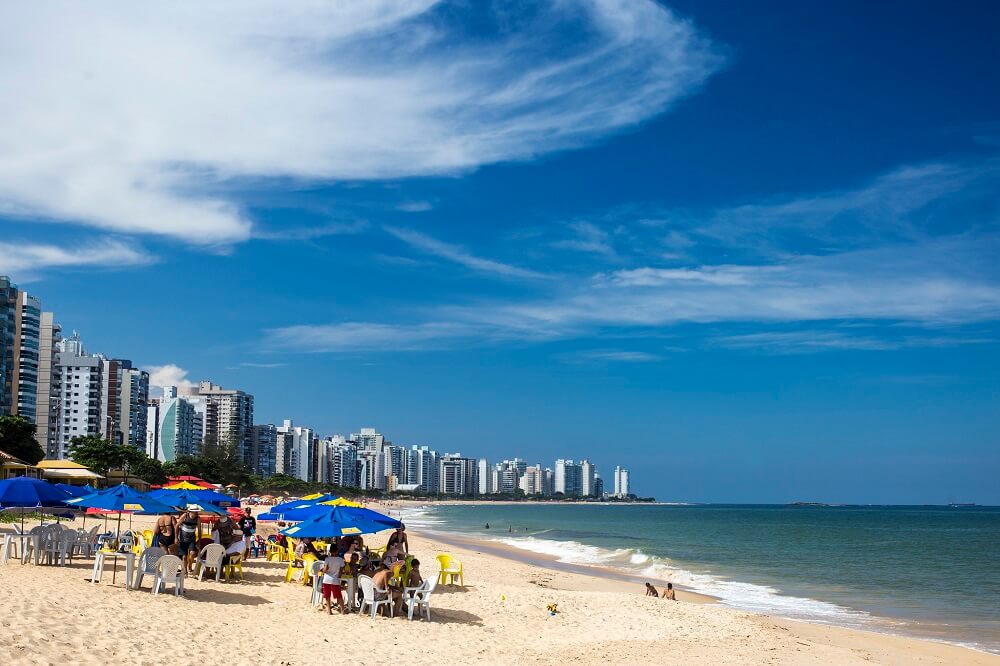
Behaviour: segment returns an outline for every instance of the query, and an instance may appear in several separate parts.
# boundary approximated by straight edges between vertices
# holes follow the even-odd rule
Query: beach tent
[[[297,538],[310,537],[316,538],[333,537],[374,533],[402,526],[401,522],[377,512],[362,508],[344,507],[327,507],[323,512],[309,519],[280,531],[284,535]]]

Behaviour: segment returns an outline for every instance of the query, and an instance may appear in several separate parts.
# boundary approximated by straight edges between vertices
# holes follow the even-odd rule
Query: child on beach
[[[341,571],[345,564],[344,558],[334,555],[326,556],[323,566],[319,569],[323,575],[322,584],[322,589],[323,605],[325,605],[328,614],[332,615],[332,601],[331,597],[335,598],[338,604],[341,614],[347,614],[340,585],[340,579]],[[320,611],[324,608],[321,606]]]
[[[672,600],[676,601],[676,598],[672,583],[668,583],[666,588],[663,592],[662,598],[668,600]]]
[[[648,582],[645,584],[646,588],[646,596],[658,597],[659,595],[655,587],[650,583]]]

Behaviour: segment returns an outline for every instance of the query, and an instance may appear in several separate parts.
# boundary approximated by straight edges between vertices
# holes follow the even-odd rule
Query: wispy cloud
[[[856,190],[783,199],[708,212],[696,222],[677,215],[663,216],[664,225],[635,224],[652,237],[636,237],[636,251],[615,257],[616,270],[560,274],[559,279],[527,284],[534,291],[515,299],[481,301],[427,308],[414,322],[422,332],[422,345],[438,330],[447,331],[437,344],[455,342],[453,327],[474,331],[478,344],[596,337],[608,335],[655,336],[680,325],[703,326],[701,336],[727,346],[788,352],[988,344],[996,336],[967,334],[967,329],[1000,321],[1000,231],[995,213],[1000,189],[1000,167],[992,160],[976,162],[901,167]],[[461,263],[471,258],[462,248],[416,235],[411,244]],[[774,326],[807,325],[812,333],[774,332]],[[721,323],[745,329],[727,339],[715,330]],[[684,253],[665,260],[662,254],[664,243],[682,248]],[[513,267],[488,264],[478,268],[500,273]],[[623,236],[615,235],[616,250],[624,249]],[[855,324],[868,324],[868,329],[847,330]],[[899,325],[912,329],[904,337]]]
[[[0,242],[0,273],[20,275],[33,275],[42,269],[76,267],[95,267],[111,269],[152,263],[156,259],[135,245],[116,240],[107,239],[102,241],[73,247],[31,243]]]
[[[518,17],[469,39],[460,16],[466,7],[427,0],[375,0],[343,3],[217,2],[206,4],[173,3],[153,8],[139,3],[112,3],[96,6],[61,4],[57,12],[33,2],[0,4],[0,43],[20,57],[0,59],[0,90],[16,90],[0,107],[0,208],[35,221],[77,223],[120,232],[164,235],[201,245],[231,244],[251,238],[254,223],[232,193],[240,188],[302,180],[358,180],[455,173],[496,162],[529,159],[548,152],[579,147],[652,118],[695,90],[724,63],[714,47],[693,25],[652,0],[545,1],[530,9],[504,8]]]
[[[253,233],[253,238],[264,240],[291,241],[312,240],[329,236],[350,235],[362,233],[368,229],[370,225],[366,220],[359,220],[349,223],[330,223],[325,225],[266,229],[255,226]]]
[[[610,237],[607,231],[590,222],[584,221],[575,221],[567,226],[575,233],[573,238],[559,240],[552,243],[552,247],[602,255],[613,256],[614,250],[610,242]]]
[[[346,322],[326,325],[298,325],[267,330],[267,345],[276,349],[310,352],[400,351],[438,349],[456,342],[473,338],[476,334],[476,327],[461,323],[426,323],[410,325],[361,322]]]
[[[433,204],[427,201],[408,201],[397,204],[396,208],[397,210],[410,213],[425,212],[433,209]]]
[[[509,278],[532,279],[543,279],[548,277],[541,273],[489,259],[476,256],[460,246],[443,242],[422,233],[408,229],[386,226],[385,231],[412,247],[422,252],[459,264],[475,271]]]
[[[575,352],[561,355],[560,357],[563,361],[571,363],[594,362],[637,363],[649,363],[663,360],[662,356],[646,352],[640,351],[613,349],[595,349]]]

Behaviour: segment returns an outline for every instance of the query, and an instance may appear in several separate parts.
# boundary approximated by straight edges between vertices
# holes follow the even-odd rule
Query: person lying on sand
[[[675,592],[673,588],[672,583],[668,583],[666,588],[663,592],[662,598],[668,600],[672,600],[676,601]]]
[[[646,596],[658,597],[659,595],[655,587],[650,583],[648,582],[645,584],[646,588]]]

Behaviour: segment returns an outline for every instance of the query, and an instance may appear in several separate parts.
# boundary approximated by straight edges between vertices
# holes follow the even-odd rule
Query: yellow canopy
[[[324,495],[324,493],[315,493],[299,498],[302,500],[313,500],[318,498]]]
[[[190,483],[186,481],[181,481],[176,483],[168,485],[163,486],[163,488],[168,489],[195,490],[203,490],[204,488],[200,486]]]
[[[319,503],[322,505],[339,506],[356,507],[361,508],[362,504],[348,500],[341,497],[337,499]]]

